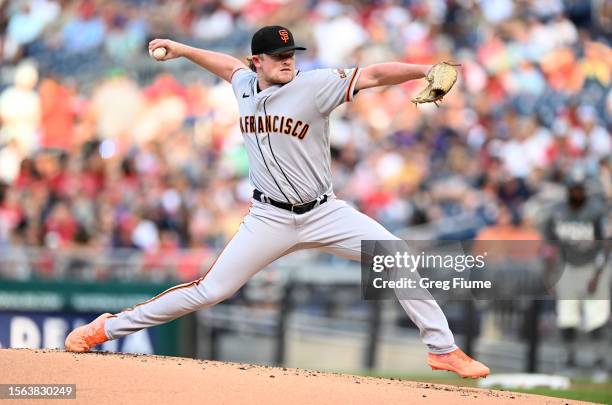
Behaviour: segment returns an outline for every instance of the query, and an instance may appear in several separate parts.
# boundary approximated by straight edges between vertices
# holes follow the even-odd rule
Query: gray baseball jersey
[[[552,209],[552,213],[546,224],[545,233],[547,238],[558,243],[561,249],[561,253],[564,261],[575,266],[582,266],[595,262],[599,256],[604,254],[604,228],[605,214],[601,204],[590,197],[581,208],[574,210],[565,202]]]
[[[232,79],[232,86],[239,105],[240,117],[240,125],[249,159],[250,171],[250,180],[253,186],[274,200],[293,203],[302,203],[311,201],[324,194],[332,194],[332,189],[329,135],[329,113],[343,102],[352,100],[355,86],[359,75],[359,68],[351,69],[321,69],[305,72],[298,71],[295,78],[285,85],[276,85],[257,92],[257,73],[247,69],[240,69],[234,72]]]

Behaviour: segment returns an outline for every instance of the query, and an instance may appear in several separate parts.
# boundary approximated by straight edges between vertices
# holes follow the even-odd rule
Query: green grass
[[[569,399],[593,402],[612,405],[612,381],[605,384],[595,384],[587,380],[578,380],[571,383],[570,389],[566,390],[556,390],[544,388],[509,390],[502,391],[511,391]],[[414,375],[409,374],[379,373],[375,372],[371,373],[365,372],[358,373],[356,374],[367,376],[388,378],[450,385],[459,386],[476,387],[476,380],[464,379],[450,375],[446,376]]]
[[[522,392],[531,394],[535,394],[561,398],[579,400],[607,404],[612,404],[612,384],[586,384],[572,383],[570,389],[566,390],[556,390],[544,388],[540,388],[525,390],[514,390],[517,392]]]

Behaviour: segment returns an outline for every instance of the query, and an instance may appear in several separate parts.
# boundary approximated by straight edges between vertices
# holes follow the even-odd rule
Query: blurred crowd
[[[441,106],[414,107],[409,100],[425,83],[421,81],[360,92],[352,104],[339,107],[330,120],[335,193],[394,231],[430,227],[437,238],[470,238],[502,216],[518,226],[534,227],[546,202],[562,199],[564,174],[579,164],[589,175],[591,193],[609,204],[612,199],[612,111],[610,34],[612,7],[605,1],[520,0],[289,1],[285,0],[113,1],[0,0],[0,244],[53,247],[133,248],[154,254],[186,248],[220,248],[233,234],[248,208],[252,191],[231,87],[185,61],[153,62],[145,51],[149,39],[165,37],[242,56],[248,55],[250,34],[263,24],[286,24],[309,50],[297,56],[298,69],[361,66],[384,61],[423,63],[451,60],[462,64],[460,81]]]

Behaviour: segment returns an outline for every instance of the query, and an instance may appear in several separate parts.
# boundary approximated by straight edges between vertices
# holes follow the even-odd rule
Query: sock
[[[576,353],[576,328],[561,328],[562,341],[563,340],[567,355],[566,364],[567,367],[574,367],[576,363],[575,357]]]
[[[608,343],[605,337],[605,327],[601,327],[594,330],[589,333],[592,343],[594,351],[595,356],[594,367],[604,369],[606,368],[606,355],[608,352]]]

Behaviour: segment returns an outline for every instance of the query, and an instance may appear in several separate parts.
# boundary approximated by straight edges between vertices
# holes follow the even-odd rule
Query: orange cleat
[[[433,370],[444,370],[453,372],[464,378],[479,378],[488,376],[490,372],[489,368],[483,364],[469,357],[461,350],[458,348],[450,353],[442,354],[437,354],[429,353],[427,362]]]
[[[67,337],[65,341],[65,347],[67,351],[74,352],[87,352],[97,345],[106,342],[108,339],[104,331],[104,327],[105,319],[113,315],[109,313],[104,313],[88,324],[75,328]]]

